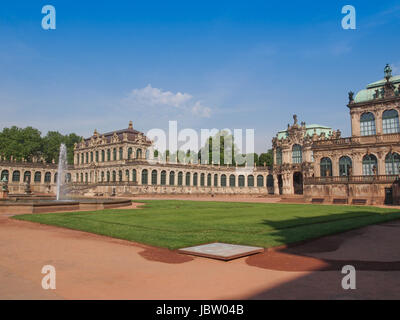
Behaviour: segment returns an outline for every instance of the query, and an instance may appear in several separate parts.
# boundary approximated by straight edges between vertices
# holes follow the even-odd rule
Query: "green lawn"
[[[94,233],[172,249],[215,241],[265,247],[270,247],[322,236],[400,218],[400,210],[369,207],[290,204],[234,203],[161,200],[153,201],[139,201],[145,203],[143,209],[133,210],[117,209],[88,212],[76,212],[41,214],[31,214],[15,216],[14,219],[25,220],[90,232]]]

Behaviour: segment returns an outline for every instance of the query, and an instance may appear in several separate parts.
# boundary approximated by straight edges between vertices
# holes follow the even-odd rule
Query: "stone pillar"
[[[385,158],[385,154],[384,156],[383,152],[379,152],[377,155],[378,166],[378,170],[377,174],[380,175],[385,175],[386,173]]]
[[[336,177],[339,176],[339,158],[337,156],[333,156],[331,160],[332,160],[332,176]]]
[[[383,128],[382,117],[382,113],[378,111],[375,115],[375,121],[376,131],[377,135],[379,135],[383,134]]]
[[[360,115],[357,113],[353,111],[349,113],[351,114],[351,120],[352,136],[360,136]]]

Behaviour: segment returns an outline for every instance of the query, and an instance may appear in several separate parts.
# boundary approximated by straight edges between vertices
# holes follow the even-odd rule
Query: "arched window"
[[[83,173],[81,173],[80,176],[80,182],[83,183],[84,181]]]
[[[126,181],[130,181],[130,175],[129,170],[127,170],[125,171]]]
[[[166,171],[163,170],[161,173],[161,185],[166,185]]]
[[[101,182],[104,182],[104,171],[102,171],[101,174]]]
[[[137,173],[136,169],[133,169],[132,172],[132,181],[135,182],[137,181]]]
[[[212,184],[212,178],[211,174],[208,174],[207,177],[207,186],[211,186]]]
[[[292,163],[302,163],[302,147],[300,145],[296,144],[292,146]]]
[[[81,164],[84,164],[84,153],[82,153],[81,156]]]
[[[235,175],[231,174],[229,178],[229,186],[231,187],[235,187],[236,183]]]
[[[221,176],[221,185],[222,187],[226,187],[226,182],[227,178],[226,180],[226,176],[227,175],[223,174]]]
[[[157,171],[155,170],[153,170],[151,176],[151,184],[153,185],[157,185]]]
[[[218,185],[218,174],[214,174],[214,187],[217,187]]]
[[[400,155],[397,153],[388,153],[385,159],[385,164],[386,174],[391,175],[398,175],[400,170],[399,171],[400,163]]]
[[[254,187],[254,177],[253,175],[249,175],[247,181],[248,179],[248,187]]]
[[[398,113],[396,110],[392,109],[391,110],[387,110],[383,112],[382,118],[383,132],[384,134],[395,133],[399,133],[400,131],[399,118]]]
[[[71,182],[71,174],[69,173],[67,173],[65,177],[66,177],[66,182],[69,182],[67,183]]]
[[[132,148],[130,148],[132,147],[128,148],[128,159],[131,159],[132,155]]]
[[[205,185],[205,174],[203,173],[201,173],[200,178],[200,185],[203,186]]]
[[[352,167],[352,162],[351,158],[347,156],[344,156],[339,159],[339,175],[342,176],[349,176],[351,175]]]
[[[282,149],[278,147],[277,149],[276,147],[276,163],[277,165],[281,165],[282,163]]]
[[[332,176],[332,162],[330,158],[325,157],[321,159],[320,164],[320,176],[323,177]]]
[[[111,150],[109,149],[107,149],[107,161],[111,161]]]
[[[119,182],[122,182],[123,178],[123,175],[122,170],[119,170],[118,172]]]
[[[79,164],[80,159],[79,154],[77,154],[76,159],[76,163]]]
[[[50,172],[46,172],[45,174],[44,181],[46,183],[50,183],[51,181],[51,174]]]
[[[148,183],[148,173],[147,169],[143,169],[145,170],[142,170],[142,183],[143,185],[147,185]]]
[[[86,152],[86,163],[89,163],[89,152]]]
[[[363,175],[365,176],[377,174],[378,171],[376,170],[378,169],[377,164],[377,159],[374,155],[370,154],[371,155],[365,155],[363,158],[362,164],[363,166]]]
[[[85,173],[85,183],[88,183],[88,173]]]
[[[262,175],[258,175],[257,178],[257,187],[263,187],[264,185],[264,177]]]
[[[360,118],[360,130],[361,136],[364,136],[375,135],[376,133],[375,118],[373,114],[374,113],[368,112],[367,113],[363,113]]]
[[[123,149],[121,146],[119,149],[119,160],[123,160]]]
[[[137,159],[141,159],[142,157],[142,150],[141,149],[137,149],[136,153],[136,157]]]
[[[105,152],[103,149],[101,152],[101,161],[104,162],[105,160]]]
[[[116,161],[117,159],[117,149],[115,148],[113,148],[113,161]]]
[[[7,170],[2,170],[1,175],[1,180],[5,179],[4,178],[4,176],[7,180],[8,182],[9,180],[9,171]]]
[[[178,185],[181,186],[183,185],[183,174],[184,173],[180,172],[178,174]]]
[[[175,172],[173,171],[171,171],[169,175],[169,185],[173,186],[175,183]]]
[[[40,183],[41,181],[41,172],[37,171],[38,172],[35,172],[34,178],[34,182],[36,183]]]
[[[12,181],[15,182],[19,182],[20,180],[20,171],[16,170],[17,171],[13,171]]]
[[[112,182],[116,182],[116,171],[112,171]]]
[[[267,177],[266,185],[268,190],[269,195],[270,194],[274,194],[274,179],[273,175],[269,174]]]
[[[187,172],[186,175],[186,179],[185,184],[186,186],[190,186],[190,175],[191,177],[190,172]]]
[[[26,181],[30,182],[31,180],[31,172],[29,171],[25,171],[24,174],[24,182],[28,182]]]
[[[110,182],[110,173],[111,172],[107,171],[107,182]]]
[[[194,173],[193,176],[193,185],[196,186],[198,185],[198,173]]]
[[[92,164],[93,160],[93,152],[90,152],[90,161]]]
[[[53,182],[56,183],[57,183],[58,172],[57,174],[57,171],[54,175]]]
[[[244,175],[239,175],[238,180],[238,186],[240,187],[244,187],[245,183],[245,179]]]
[[[98,162],[99,162],[99,151],[96,151],[95,154],[95,161]]]

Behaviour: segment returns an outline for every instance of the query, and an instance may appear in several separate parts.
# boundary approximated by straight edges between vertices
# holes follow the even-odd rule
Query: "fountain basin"
[[[131,206],[131,200],[127,199],[84,199],[62,200],[56,200],[44,199],[39,197],[31,198],[16,198],[12,200],[0,200],[0,214],[18,214],[41,213],[61,212],[70,211],[78,211],[82,210],[85,211],[109,209],[127,206]]]

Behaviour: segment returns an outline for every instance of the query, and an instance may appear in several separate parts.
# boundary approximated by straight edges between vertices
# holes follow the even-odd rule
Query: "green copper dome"
[[[378,98],[382,96],[382,90],[387,80],[385,79],[380,80],[367,85],[366,89],[359,91],[356,95],[354,99],[354,103],[366,102],[369,101],[373,100],[377,98],[376,94],[376,90],[378,90],[379,94]],[[390,66],[387,65],[385,68],[385,76],[389,78],[391,83],[395,85],[400,84],[400,75],[396,76],[391,76],[391,71]]]
[[[310,125],[306,125],[306,130],[305,135],[312,136],[314,133],[314,129],[316,133],[319,137],[323,131],[327,137],[331,135],[332,133],[332,128],[316,124],[312,124]],[[288,136],[288,132],[289,131],[286,130],[278,132],[277,137],[278,140],[289,137]]]

